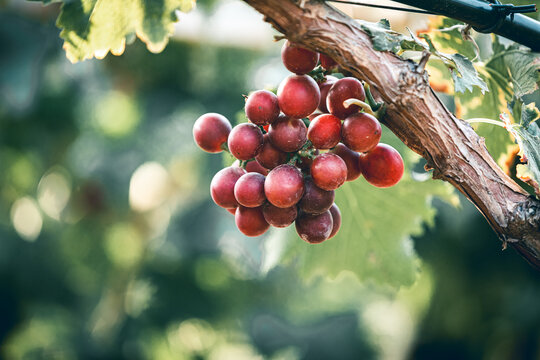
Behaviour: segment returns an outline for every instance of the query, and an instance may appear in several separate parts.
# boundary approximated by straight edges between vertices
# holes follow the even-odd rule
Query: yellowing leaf
[[[145,43],[150,51],[159,52],[163,50],[174,28],[174,24],[177,20],[175,11],[188,11],[194,6],[195,0],[75,0],[63,3],[61,12],[56,25],[62,29],[60,36],[64,39],[64,48],[70,61],[75,62],[95,57],[99,59],[103,58],[110,52],[118,56],[123,53],[127,41],[135,35]]]

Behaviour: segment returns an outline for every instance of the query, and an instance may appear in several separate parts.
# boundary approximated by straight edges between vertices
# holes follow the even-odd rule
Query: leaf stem
[[[343,102],[344,107],[347,108],[351,106],[351,105],[355,105],[359,106],[367,113],[372,114],[370,115],[376,116],[369,104],[365,102],[355,98],[351,98],[346,100]]]
[[[474,118],[466,120],[465,119],[466,122],[471,123],[485,123],[494,125],[502,127],[506,129],[506,125],[502,122],[501,121],[484,118]]]

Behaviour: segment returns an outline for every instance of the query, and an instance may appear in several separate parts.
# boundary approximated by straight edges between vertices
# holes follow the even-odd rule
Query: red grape
[[[269,169],[266,168],[262,166],[259,162],[255,160],[256,161],[250,161],[246,164],[245,168],[248,173],[255,172],[253,173],[258,173],[265,176],[269,173]]]
[[[269,134],[264,134],[264,143],[260,153],[256,156],[256,160],[267,169],[272,169],[281,164],[285,163],[287,160],[287,154],[274,146],[271,142],[269,138]]]
[[[262,125],[270,124],[276,120],[280,113],[277,96],[272,92],[265,90],[258,90],[251,94],[247,99],[245,106],[245,113],[249,120],[255,124]]]
[[[360,159],[359,163],[362,171],[362,173],[367,181],[374,186],[383,188],[392,186],[398,183],[402,176],[404,171],[404,165],[403,160],[399,152],[389,145],[380,143],[368,153],[360,155]]]
[[[344,119],[348,116],[360,110],[360,107],[356,105],[352,105],[345,109],[343,102],[348,99],[353,98],[363,101],[365,100],[365,92],[361,82],[357,79],[352,77],[347,77],[336,81],[329,91],[327,97],[327,107],[330,112],[331,113],[341,119]]]
[[[261,207],[254,208],[250,208],[239,206],[235,214],[235,222],[237,227],[244,235],[253,237],[261,235],[267,231],[270,225],[266,221],[264,218]]]
[[[320,97],[320,91],[318,85],[310,76],[304,75],[290,75],[282,81],[278,88],[277,95],[281,111],[288,116],[296,118],[302,118],[306,117],[315,111],[319,105]]]
[[[341,134],[343,142],[348,148],[358,152],[367,152],[374,148],[378,144],[381,137],[382,130],[379,121],[372,115],[365,113],[356,113],[347,117],[344,121],[341,130]]]
[[[299,150],[304,145],[307,140],[307,129],[304,123],[301,119],[291,118],[281,114],[278,119],[270,127],[268,133],[269,139],[275,147],[285,152],[291,152]]]
[[[332,58],[327,55],[321,53],[320,55],[320,59],[321,67],[322,67],[327,70],[329,70],[337,66],[337,64]]]
[[[326,211],[321,214],[316,215],[308,214],[301,214],[296,220],[295,224],[298,235],[305,241],[312,244],[320,243],[328,239],[332,231],[333,225],[332,215],[331,215],[330,211]]]
[[[248,160],[254,158],[259,152],[263,145],[263,135],[260,129],[256,125],[249,123],[243,123],[234,127],[229,136],[228,141],[228,146],[230,151],[233,156],[240,160]]]
[[[333,224],[332,230],[329,239],[336,235],[340,228],[341,224],[341,213],[338,206],[334,203],[329,210],[332,216]]]
[[[304,195],[299,203],[299,208],[303,211],[307,213],[314,214],[319,214],[324,212],[329,209],[332,205],[334,201],[335,195],[334,191],[330,191],[324,190],[316,186],[311,178],[305,178],[305,190]]]
[[[326,153],[320,155],[315,158],[311,166],[311,175],[315,184],[319,187],[325,190],[334,190],[343,185],[347,178],[347,168],[346,164],[338,155],[331,153]]]
[[[326,104],[328,92],[333,85],[333,84],[339,79],[333,76],[329,75],[328,74],[323,82],[319,83],[320,95],[320,100],[318,108],[324,113],[328,113],[328,109]]]
[[[211,197],[218,206],[225,208],[234,208],[238,206],[238,203],[235,198],[234,193],[234,186],[239,178],[247,172],[243,168],[232,166],[220,170],[213,178],[210,185]]]
[[[268,200],[271,204],[280,208],[286,208],[295,205],[301,198],[304,192],[304,183],[302,174],[298,168],[294,166],[286,164],[284,164],[272,169],[266,178],[264,186],[265,190],[265,194]]]
[[[238,208],[227,208],[226,210],[233,215],[235,215],[236,209]]]
[[[236,199],[240,205],[251,208],[261,206],[265,202],[266,198],[264,192],[264,188],[265,176],[262,175],[256,172],[252,172],[243,175],[239,178],[234,187],[234,194]]]
[[[193,137],[198,146],[203,150],[210,153],[218,153],[222,151],[221,147],[227,140],[232,128],[229,120],[222,115],[215,113],[207,113],[197,119],[193,127]]]
[[[297,210],[296,206],[292,206],[287,208],[280,208],[268,203],[263,206],[263,214],[265,219],[270,225],[275,227],[282,228],[286,227],[292,224],[295,220],[297,216]]]
[[[299,75],[306,74],[315,68],[319,60],[319,54],[310,50],[306,49],[295,43],[293,43],[287,40],[284,44],[281,51],[281,56],[283,63],[288,70],[294,73]]]
[[[346,164],[347,168],[347,181],[351,181],[357,179],[361,174],[359,162],[360,154],[350,149],[340,142],[335,148],[330,151],[343,159]]]
[[[311,141],[315,148],[320,149],[329,149],[336,146],[339,142],[341,137],[341,120],[333,115],[329,114],[323,114],[318,116],[310,122],[307,134],[308,139]]]

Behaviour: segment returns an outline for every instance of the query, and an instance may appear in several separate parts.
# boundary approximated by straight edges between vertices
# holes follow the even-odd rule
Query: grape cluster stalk
[[[281,82],[276,93],[266,90],[257,90],[246,97],[245,112],[249,121],[233,127],[223,115],[212,113],[204,114],[196,120],[192,131],[195,141],[202,150],[212,153],[227,151],[238,159],[234,164],[219,171],[212,179],[210,190],[213,201],[234,215],[237,228],[246,236],[261,236],[272,226],[282,228],[295,224],[298,236],[310,244],[320,243],[335,236],[341,225],[341,212],[334,202],[336,190],[346,182],[355,180],[362,176],[370,184],[383,188],[397,185],[405,169],[400,153],[389,145],[380,143],[382,127],[366,100],[366,89],[361,81],[352,77],[339,77],[329,75],[339,68],[331,57],[304,48],[287,40],[281,50],[282,63],[292,73]]]

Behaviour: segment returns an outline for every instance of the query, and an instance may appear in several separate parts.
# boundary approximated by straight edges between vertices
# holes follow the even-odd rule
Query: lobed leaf
[[[76,62],[95,57],[100,59],[104,57],[110,52],[115,55],[119,55],[123,53],[126,43],[134,40],[135,36],[146,43],[148,50],[155,53],[163,51],[174,28],[174,24],[177,20],[176,11],[189,11],[194,6],[195,0],[73,0],[63,2],[60,15],[57,20],[57,26],[62,29],[60,35],[64,40],[64,48],[69,61]],[[51,0],[44,0],[45,5]]]
[[[297,260],[300,275],[305,279],[309,280],[319,275],[335,277],[344,271],[353,272],[361,281],[369,281],[394,287],[408,286],[414,283],[418,266],[418,260],[412,244],[411,236],[423,233],[425,223],[432,224],[436,212],[431,203],[434,195],[456,205],[458,200],[450,185],[441,181],[421,181],[415,180],[411,170],[418,157],[393,135],[386,133],[382,142],[390,143],[404,156],[406,171],[404,177],[398,185],[383,190],[369,184],[362,178],[348,182],[336,191],[336,203],[340,208],[342,215],[342,228],[335,237],[320,244],[310,245],[299,239],[295,232],[291,238],[288,253],[289,260]],[[420,175],[426,180],[431,176],[425,173]]]

